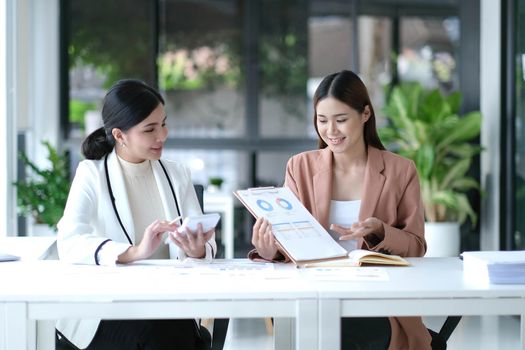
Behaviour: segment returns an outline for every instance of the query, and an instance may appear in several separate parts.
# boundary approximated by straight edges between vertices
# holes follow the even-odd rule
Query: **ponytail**
[[[103,126],[90,134],[86,138],[82,144],[82,153],[86,159],[97,160],[102,158],[113,150],[114,144],[114,140],[109,141]]]

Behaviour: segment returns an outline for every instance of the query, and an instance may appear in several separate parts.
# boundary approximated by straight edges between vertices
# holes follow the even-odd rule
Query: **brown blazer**
[[[358,245],[362,248],[376,251],[381,250],[405,257],[420,257],[426,253],[426,243],[424,237],[424,210],[420,193],[420,187],[416,169],[413,162],[390,152],[369,147],[359,219],[363,220],[369,217],[376,217],[384,222],[385,238],[380,242],[371,242],[367,240],[361,240]],[[332,188],[332,152],[326,147],[325,149],[305,152],[292,157],[289,161],[286,169],[285,186],[289,187],[324,228],[328,230]],[[420,317],[390,317],[392,333],[389,349],[393,350],[404,349],[412,349],[416,350],[430,349],[431,338]]]

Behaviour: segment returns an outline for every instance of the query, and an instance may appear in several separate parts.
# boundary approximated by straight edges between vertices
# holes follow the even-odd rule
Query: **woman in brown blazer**
[[[377,134],[375,116],[366,87],[354,72],[342,71],[325,77],[314,94],[314,125],[319,137],[319,149],[295,155],[289,160],[286,171],[285,183],[319,222],[348,250],[359,248],[394,254],[406,257],[419,257],[425,255],[426,247],[424,236],[424,215],[417,172],[413,162],[385,150]],[[382,318],[344,318],[342,324],[342,349],[411,349],[418,350],[431,349],[431,337],[419,316]],[[251,256],[275,261],[283,258],[276,245],[268,222],[260,217],[253,227],[252,242],[256,248]]]

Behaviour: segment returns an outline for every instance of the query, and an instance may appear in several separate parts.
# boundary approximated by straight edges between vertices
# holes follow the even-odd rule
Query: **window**
[[[523,214],[525,211],[525,4],[521,1],[516,1],[516,20],[515,49],[514,61],[515,63],[515,76],[513,80],[516,84],[515,89],[515,106],[514,127],[515,148],[513,157],[515,162],[514,177],[515,190],[513,194],[514,210],[513,227],[511,231],[511,235],[512,247],[506,247],[518,250],[525,250],[525,218]]]
[[[195,181],[207,186],[211,178],[222,177],[224,191],[259,185],[279,185],[283,183],[286,161],[292,154],[315,148],[317,137],[312,122],[312,96],[321,79],[328,74],[345,69],[357,71],[368,86],[376,112],[379,117],[391,85],[401,80],[418,79],[429,85],[457,89],[459,85],[458,70],[459,22],[455,2],[444,7],[417,0],[410,6],[398,1],[292,0],[288,1],[272,0],[116,0],[97,7],[87,0],[61,1],[67,21],[62,29],[69,65],[67,75],[69,104],[66,127],[71,145],[78,145],[72,154],[73,159],[85,134],[99,126],[101,101],[108,87],[121,78],[139,78],[158,88],[165,97],[168,114],[169,135],[164,156],[180,160],[190,166]]]
[[[230,0],[213,2],[165,0],[160,2],[160,31],[159,35],[160,49],[157,61],[159,89],[166,95],[166,106],[168,114],[173,121],[170,126],[170,137],[197,138],[226,138],[239,137],[245,134],[245,95],[244,90],[245,70],[243,64],[242,29],[242,9],[237,1]]]
[[[444,92],[450,92],[458,89],[458,79],[457,68],[459,36],[459,21],[458,17],[436,18],[405,17],[401,18],[401,45],[397,67],[400,81],[418,81],[428,88],[440,87]]]

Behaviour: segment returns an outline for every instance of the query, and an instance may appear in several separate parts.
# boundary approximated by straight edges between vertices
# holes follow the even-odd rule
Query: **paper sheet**
[[[271,187],[269,188],[257,188],[237,191],[236,194],[246,207],[257,217],[265,216],[272,225],[273,232],[277,240],[293,259],[298,262],[302,261],[333,258],[346,256],[346,250],[342,248],[307,210],[288,187]]]

